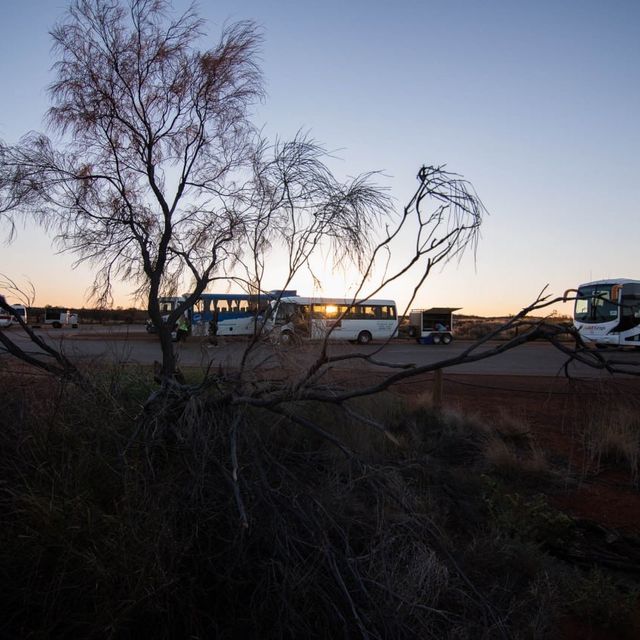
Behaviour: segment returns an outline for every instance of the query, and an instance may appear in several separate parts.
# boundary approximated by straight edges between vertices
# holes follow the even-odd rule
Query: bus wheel
[[[370,332],[366,331],[363,331],[358,334],[357,340],[358,344],[364,345],[370,343],[372,339],[372,336]]]
[[[434,334],[432,337],[433,344],[440,344],[442,341],[442,336],[438,334]]]
[[[444,334],[442,337],[442,343],[446,345],[451,343],[453,338],[452,337],[450,334]]]

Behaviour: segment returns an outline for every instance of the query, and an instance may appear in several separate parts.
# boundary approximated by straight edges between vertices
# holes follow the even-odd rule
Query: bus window
[[[589,302],[587,298],[577,298],[575,304],[575,317],[577,318],[586,320],[588,318],[589,306]]]
[[[381,307],[377,306],[362,306],[362,312],[363,318],[368,319],[382,318]]]
[[[276,321],[277,323],[288,322],[290,318],[295,312],[296,308],[295,304],[286,303],[282,303],[277,306]]]
[[[323,304],[313,304],[312,307],[312,317],[318,319],[324,319],[326,315],[325,312],[325,305]]]
[[[615,320],[619,314],[619,308],[616,302],[611,301],[611,285],[582,286],[579,290],[575,306],[574,318],[580,322],[599,323]]]
[[[193,312],[202,314],[204,312],[205,308],[205,304],[203,300],[199,299],[194,303],[193,308]]]
[[[622,313],[619,330],[622,331],[633,328],[638,325],[640,318],[640,286],[631,284],[625,284],[621,301]]]

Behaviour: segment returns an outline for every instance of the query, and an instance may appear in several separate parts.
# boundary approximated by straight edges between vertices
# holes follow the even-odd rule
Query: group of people
[[[190,324],[185,313],[177,321],[175,330],[177,342],[185,341],[190,332]],[[209,342],[213,345],[217,345],[218,323],[218,314],[215,310],[212,320],[209,322],[208,333]]]

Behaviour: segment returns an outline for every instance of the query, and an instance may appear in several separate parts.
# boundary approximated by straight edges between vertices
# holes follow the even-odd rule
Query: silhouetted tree
[[[321,238],[330,238],[334,249],[357,262],[362,259],[373,223],[389,212],[389,199],[363,175],[346,184],[336,180],[325,164],[326,152],[303,135],[288,143],[269,146],[258,135],[249,117],[250,107],[263,97],[263,83],[257,57],[261,36],[253,22],[238,22],[225,30],[217,44],[205,50],[196,48],[204,26],[193,8],[174,19],[165,0],[135,0],[125,1],[75,0],[63,21],[53,29],[56,79],[48,89],[52,103],[47,120],[57,140],[31,132],[16,146],[1,146],[3,211],[35,213],[41,223],[55,231],[62,247],[97,268],[93,292],[99,303],[109,302],[114,278],[132,280],[147,300],[148,313],[160,332],[164,376],[171,376],[175,363],[170,332],[176,319],[214,279],[227,278],[238,261],[253,262],[256,247],[263,249],[281,240],[290,248],[302,237],[302,256],[296,255],[293,266],[298,268]],[[163,323],[158,302],[159,295],[174,293],[185,274],[192,282],[188,300]]]

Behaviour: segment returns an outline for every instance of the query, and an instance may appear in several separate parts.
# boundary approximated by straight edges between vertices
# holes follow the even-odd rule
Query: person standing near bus
[[[209,328],[208,332],[209,336],[209,341],[212,346],[218,346],[218,340],[217,336],[218,332],[218,326],[219,312],[216,306],[213,311],[212,319],[209,323]]]
[[[189,332],[189,325],[186,317],[183,313],[180,317],[177,324],[177,334],[176,339],[178,342],[182,340],[186,340]]]

